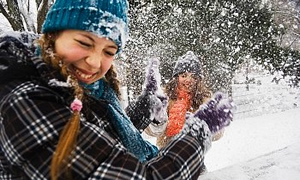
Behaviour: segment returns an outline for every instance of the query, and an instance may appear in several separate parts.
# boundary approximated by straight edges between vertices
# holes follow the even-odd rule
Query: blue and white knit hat
[[[127,16],[128,8],[128,4],[127,0],[56,0],[55,2],[49,11],[43,25],[42,29],[42,33],[59,31],[69,29],[82,30],[86,31],[91,32],[102,37],[106,37],[115,42],[118,47],[118,52],[120,52],[125,45],[126,41],[128,37],[128,20]]]
[[[191,51],[188,51],[187,53],[182,56],[179,57],[177,61],[173,70],[172,78],[173,77],[177,76],[180,74],[186,72],[194,73],[197,77],[201,78],[202,76],[202,68],[199,61],[198,57]]]

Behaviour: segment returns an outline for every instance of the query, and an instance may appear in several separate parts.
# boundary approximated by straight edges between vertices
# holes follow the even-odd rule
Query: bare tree
[[[1,0],[0,3],[0,10],[1,12],[8,21],[10,24],[13,30],[21,31],[25,29],[23,25],[22,19],[20,15],[18,7],[15,0],[11,0],[3,1]]]
[[[37,13],[37,32],[41,32],[41,28],[44,21],[47,13],[51,5],[54,1],[55,0],[36,0],[36,4],[38,5],[37,8],[38,6]]]
[[[300,3],[299,1],[287,0],[273,0],[274,17],[275,21],[283,27],[286,31],[280,42],[282,46],[290,48],[297,50],[300,50]]]
[[[46,14],[54,0],[4,0],[0,0],[0,11],[8,21],[10,24],[13,30],[18,31],[30,31],[38,33],[40,33],[42,25],[44,21]]]

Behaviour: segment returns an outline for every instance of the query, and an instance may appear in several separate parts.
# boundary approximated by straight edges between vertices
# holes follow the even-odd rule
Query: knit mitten
[[[201,106],[198,111],[194,114],[194,117],[198,118],[205,121],[207,124],[209,128],[212,133],[215,133],[227,126],[228,126],[233,119],[233,111],[234,111],[236,107],[231,99],[227,98],[223,93],[219,92],[215,93],[212,99],[207,103]]]
[[[184,126],[180,132],[180,133],[175,136],[174,137],[174,138],[178,138],[181,136],[189,135],[194,137],[196,138],[203,149],[203,153],[205,154],[211,146],[212,138],[212,133],[210,130],[208,125],[205,121],[198,118],[194,116],[195,115],[190,112],[187,112],[186,115],[186,120]]]
[[[146,69],[146,75],[144,83],[143,88],[142,94],[138,97],[136,101],[132,103],[125,109],[127,114],[130,118],[134,125],[142,132],[150,123],[154,124],[154,128],[157,124],[158,128],[168,120],[167,111],[168,98],[163,92],[160,86],[161,78],[158,67],[159,67],[159,60],[155,58],[151,58],[148,66]]]

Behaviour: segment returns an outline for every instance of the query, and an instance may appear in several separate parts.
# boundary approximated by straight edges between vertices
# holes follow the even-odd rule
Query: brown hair
[[[108,83],[113,90],[114,90],[120,100],[121,95],[120,88],[120,82],[117,77],[117,73],[113,65],[111,65],[110,69],[108,71],[105,75],[105,77]]]
[[[63,173],[69,176],[69,171],[62,172],[67,168],[67,165],[70,161],[72,152],[76,145],[77,136],[79,132],[80,128],[80,112],[74,111],[69,120],[64,127],[59,137],[59,140],[52,158],[51,165],[51,179],[56,180],[59,174]],[[43,34],[39,40],[39,43],[41,47],[41,55],[44,61],[48,64],[61,71],[61,73],[65,78],[70,77],[71,81],[74,91],[74,97],[75,97],[82,101],[84,95],[84,91],[78,83],[77,79],[70,74],[67,69],[67,66],[63,63],[62,59],[55,54],[55,41],[59,35],[59,31],[54,33],[47,33]],[[120,97],[119,82],[117,79],[117,73],[112,65],[108,71],[105,76],[106,79],[109,84]]]
[[[193,110],[197,110],[201,104],[205,103],[211,96],[211,93],[206,86],[204,82],[206,81],[202,78],[197,78],[196,81],[196,85],[193,89],[191,93],[191,107]],[[178,76],[175,76],[166,84],[165,88],[165,92],[171,101],[173,101],[177,100],[177,96],[178,80]]]

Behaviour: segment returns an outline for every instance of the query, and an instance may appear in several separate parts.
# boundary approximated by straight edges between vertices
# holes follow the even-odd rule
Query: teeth
[[[88,75],[83,73],[77,69],[75,69],[76,74],[80,76],[81,78],[85,79],[89,79],[94,75]]]

